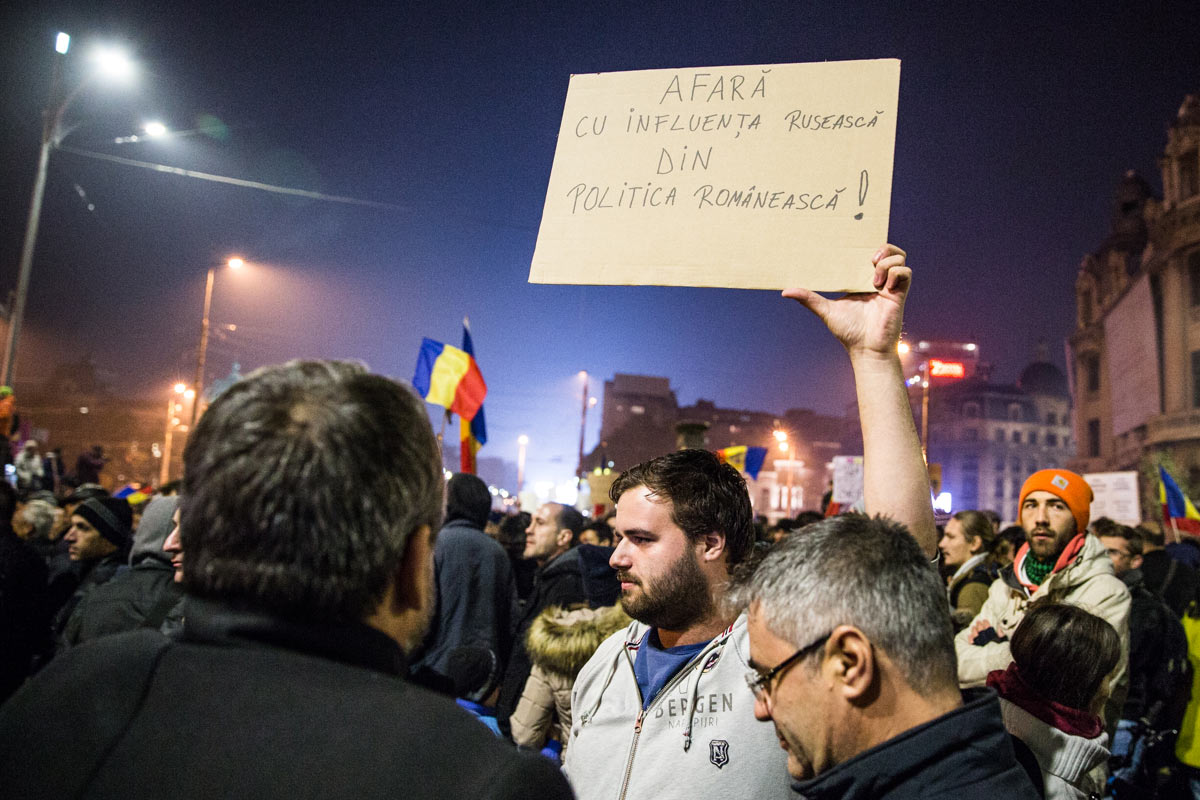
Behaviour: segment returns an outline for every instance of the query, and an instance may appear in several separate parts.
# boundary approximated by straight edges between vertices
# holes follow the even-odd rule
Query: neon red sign
[[[944,361],[937,359],[930,359],[929,364],[929,373],[931,377],[952,378],[960,379],[965,377],[965,367],[963,362],[958,362]]]

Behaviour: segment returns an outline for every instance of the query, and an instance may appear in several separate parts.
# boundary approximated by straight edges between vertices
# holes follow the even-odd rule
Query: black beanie
[[[456,473],[450,479],[447,486],[447,499],[446,522],[462,519],[482,529],[486,526],[492,503],[492,497],[486,483],[474,474]]]
[[[132,522],[132,511],[127,501],[119,498],[104,497],[87,499],[74,509],[73,514],[83,517],[99,532],[102,537],[116,545],[119,550],[127,550],[132,540],[131,526]]]

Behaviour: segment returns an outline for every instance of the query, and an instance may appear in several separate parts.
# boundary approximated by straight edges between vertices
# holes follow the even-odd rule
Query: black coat
[[[72,646],[103,636],[134,630],[141,627],[159,628],[171,610],[182,598],[182,589],[174,582],[175,571],[171,564],[148,555],[131,568],[119,571],[107,582],[97,587],[82,600],[63,635],[63,645]]]
[[[452,702],[404,682],[405,662],[397,643],[367,625],[292,622],[190,598],[181,639],[175,640],[147,630],[105,637],[66,652],[0,708],[0,785],[10,797],[235,798],[471,798],[570,798],[570,790],[560,772],[539,756],[518,754]]]
[[[461,646],[483,647],[493,651],[501,670],[509,658],[516,610],[516,589],[508,555],[501,545],[478,528],[461,519],[448,522],[437,534],[434,558],[437,597],[434,616],[422,653],[414,664],[414,669],[425,668],[450,677],[449,656],[454,649]]]
[[[1032,800],[1041,796],[1030,782],[1029,773],[1017,763],[1010,737],[1004,729],[998,698],[991,689],[964,692],[964,705],[940,717],[903,733],[851,758],[808,781],[793,781],[793,788],[806,800],[960,800],[967,798],[991,798],[1009,800]]]
[[[19,687],[31,670],[33,656],[44,649],[48,640],[49,622],[45,599],[47,572],[45,563],[32,548],[18,538],[10,527],[0,522],[0,703]]]
[[[523,608],[515,630],[514,644],[504,677],[497,705],[498,719],[502,729],[507,729],[508,718],[516,708],[532,666],[524,641],[528,628],[543,610],[552,605],[566,606],[577,603],[587,603],[588,599],[584,583],[584,567],[578,547],[561,554],[547,563],[536,572],[533,593]]]

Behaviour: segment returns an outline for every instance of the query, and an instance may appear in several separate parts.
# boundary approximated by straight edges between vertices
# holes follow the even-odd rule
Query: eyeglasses
[[[769,696],[771,684],[775,677],[795,663],[811,654],[824,645],[834,631],[830,631],[797,651],[774,667],[763,673],[753,669],[745,674],[745,679],[756,700],[763,700]]]

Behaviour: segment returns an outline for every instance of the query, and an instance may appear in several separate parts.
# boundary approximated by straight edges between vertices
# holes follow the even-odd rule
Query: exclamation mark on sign
[[[858,201],[860,208],[864,205],[869,187],[869,178],[867,170],[862,170],[860,174],[860,184],[859,188]],[[863,214],[861,211],[854,216],[855,221],[863,219]]]

